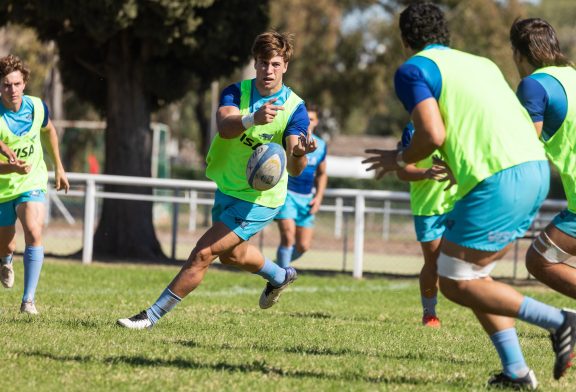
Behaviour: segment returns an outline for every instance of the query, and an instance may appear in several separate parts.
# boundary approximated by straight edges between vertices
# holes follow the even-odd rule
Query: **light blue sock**
[[[522,353],[515,328],[510,328],[494,333],[490,337],[500,357],[504,374],[513,379],[525,376],[529,370]]]
[[[437,303],[437,297],[435,296],[431,298],[426,298],[428,297],[421,296],[421,301],[423,309],[423,313],[426,317],[426,315],[436,316],[436,312],[435,308]]]
[[[269,281],[273,286],[277,287],[281,286],[284,282],[286,278],[286,269],[282,268],[268,259],[266,257],[263,267],[258,271],[254,273],[258,275]]]
[[[30,301],[34,302],[35,293],[40,276],[44,257],[44,248],[41,246],[36,247],[32,246],[26,246],[25,249],[23,261],[24,267],[24,292],[22,300],[23,302]]]
[[[300,253],[295,247],[293,251],[291,261],[294,261],[300,258],[303,254],[304,253]]]
[[[151,307],[146,310],[147,315],[152,324],[156,324],[159,320],[163,316],[174,308],[177,304],[181,302],[181,298],[175,294],[168,288],[166,288],[157,300]]]
[[[7,265],[12,264],[13,260],[13,254],[9,254],[9,255],[2,257],[0,257],[0,265]]]
[[[287,268],[289,266],[290,262],[292,259],[292,255],[294,250],[294,246],[289,247],[279,246],[277,250],[277,257],[276,262],[279,266],[283,268]]]
[[[565,317],[561,310],[554,307],[525,296],[519,311],[518,318],[527,322],[549,330],[556,330],[563,324]]]

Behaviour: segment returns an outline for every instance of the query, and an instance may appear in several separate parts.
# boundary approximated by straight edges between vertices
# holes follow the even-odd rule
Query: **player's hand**
[[[254,114],[254,125],[262,125],[267,124],[272,122],[276,116],[279,110],[284,110],[283,106],[274,105],[278,98],[273,98],[268,101],[257,110]]]
[[[15,162],[8,164],[11,166],[12,172],[23,175],[28,174],[31,170],[31,166],[27,164],[26,163],[25,161],[21,160],[15,160]]]
[[[396,157],[398,154],[398,150],[367,149],[365,153],[375,155],[362,161],[362,164],[367,164],[371,165],[365,170],[368,171],[377,170],[376,178],[379,179],[383,177],[386,173],[394,171],[398,169],[399,167],[396,161]]]
[[[298,137],[298,143],[293,147],[292,151],[292,155],[297,157],[301,157],[316,150],[317,148],[317,144],[315,138],[313,138],[310,130],[309,129],[305,135],[302,131]]]
[[[7,145],[0,141],[0,154],[1,154],[7,158],[9,163],[15,163],[17,160],[17,156]]]
[[[439,182],[444,182],[448,181],[448,185],[444,190],[446,191],[456,184],[456,180],[452,172],[447,163],[438,157],[433,155],[433,166],[428,170],[427,174],[433,179]]]
[[[63,190],[67,193],[70,187],[66,174],[63,169],[60,169],[55,171],[55,187],[56,191]]]
[[[316,214],[319,210],[321,205],[321,200],[318,199],[320,198],[315,197],[310,201],[309,206],[310,206],[309,213],[311,215],[312,215]]]

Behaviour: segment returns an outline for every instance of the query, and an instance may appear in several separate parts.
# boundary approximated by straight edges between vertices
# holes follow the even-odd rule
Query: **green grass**
[[[287,290],[274,308],[262,312],[256,304],[265,281],[246,273],[228,272],[213,268],[200,287],[150,331],[130,331],[115,326],[116,318],[132,315],[151,304],[178,270],[174,267],[94,264],[86,267],[72,262],[47,261],[36,297],[41,316],[35,318],[18,313],[22,287],[22,265],[16,264],[16,285],[14,289],[0,291],[0,325],[2,337],[0,348],[0,391],[394,391],[461,391],[482,390],[489,373],[500,368],[495,351],[470,312],[441,298],[439,306],[443,327],[437,331],[420,327],[420,306],[416,280],[353,279],[348,275],[317,276],[304,271],[297,282]],[[560,382],[552,380],[552,354],[546,332],[521,322],[517,326],[527,361],[536,372],[543,391],[567,391],[575,385],[576,373],[572,372]],[[521,291],[558,306],[569,306],[572,301],[539,286]]]

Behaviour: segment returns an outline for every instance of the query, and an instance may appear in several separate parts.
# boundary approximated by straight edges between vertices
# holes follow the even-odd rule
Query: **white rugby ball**
[[[283,147],[276,143],[269,143],[257,147],[253,152],[247,164],[246,171],[246,177],[249,184],[253,189],[260,191],[268,190],[274,187],[282,177],[284,173],[286,165],[286,155]]]

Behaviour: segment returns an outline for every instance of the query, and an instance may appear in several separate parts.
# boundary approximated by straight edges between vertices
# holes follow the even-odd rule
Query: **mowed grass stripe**
[[[16,288],[0,291],[0,325],[2,329],[0,391],[223,391],[442,391],[483,390],[489,372],[499,370],[499,361],[489,341],[470,312],[441,298],[438,308],[444,327],[434,331],[420,326],[420,303],[417,280],[353,279],[348,275],[319,276],[305,272],[283,295],[278,305],[264,312],[256,305],[265,281],[253,275],[212,269],[201,286],[150,331],[128,331],[114,325],[117,318],[131,315],[151,304],[177,271],[177,267],[93,264],[89,266],[49,260],[45,266],[37,295],[40,318],[31,318],[18,313],[22,287],[22,263],[16,264]],[[576,380],[572,372],[560,382],[553,381],[551,373],[553,359],[547,335],[539,329],[520,322],[517,326],[527,362],[535,369],[543,390],[568,392]],[[537,287],[521,291],[558,306],[570,306],[572,301],[548,290]]]

